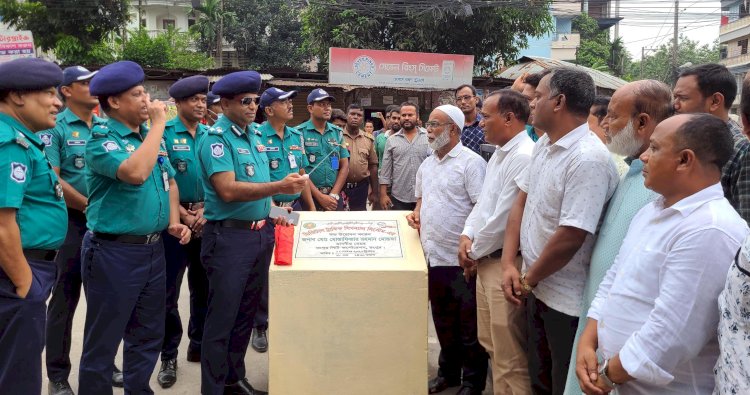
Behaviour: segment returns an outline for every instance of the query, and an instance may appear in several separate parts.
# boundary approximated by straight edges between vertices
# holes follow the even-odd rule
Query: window
[[[188,28],[193,26],[194,24],[195,26],[196,21],[197,20],[193,18],[189,18],[188,21]]]
[[[740,50],[740,55],[743,55],[748,53],[748,39],[745,39],[738,41],[738,46]]]
[[[167,30],[171,28],[175,28],[175,26],[176,24],[174,19],[163,19],[162,22],[162,29]]]
[[[140,20],[140,25],[142,28],[146,28],[147,24],[147,20],[145,18]]]

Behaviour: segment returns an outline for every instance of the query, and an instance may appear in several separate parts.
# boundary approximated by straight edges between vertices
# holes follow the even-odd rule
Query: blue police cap
[[[81,66],[71,66],[63,70],[63,76],[61,86],[68,86],[75,82],[84,81],[92,78],[98,71],[92,72],[85,68]]]
[[[120,61],[102,67],[92,79],[89,86],[90,94],[94,96],[111,96],[116,95],[142,83],[145,78],[144,72],[140,65],[131,61]]]
[[[62,80],[63,74],[59,66],[51,62],[36,58],[20,58],[0,64],[0,90],[39,90],[58,86]]]
[[[315,89],[309,94],[307,98],[307,102],[308,104],[312,104],[314,102],[318,102],[326,99],[330,99],[333,103],[336,101],[334,97],[330,95],[324,90],[320,88],[316,88],[318,89]]]
[[[220,102],[220,98],[221,97],[213,93],[213,91],[209,91],[207,94],[207,105],[212,105]]]
[[[241,71],[228,74],[215,83],[212,89],[213,93],[219,96],[233,96],[240,93],[256,93],[260,90],[261,80],[260,74],[255,71]]]
[[[261,96],[260,101],[260,107],[265,107],[271,105],[275,101],[280,100],[284,100],[296,97],[298,92],[294,90],[287,92],[275,87],[272,87],[265,90]]]
[[[168,92],[171,97],[175,99],[185,99],[197,94],[208,94],[209,81],[207,77],[202,75],[196,75],[180,79],[170,87]]]

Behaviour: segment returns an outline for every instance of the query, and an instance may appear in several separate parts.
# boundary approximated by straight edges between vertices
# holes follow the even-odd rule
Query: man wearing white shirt
[[[748,226],[724,197],[721,185],[721,170],[733,153],[732,135],[724,121],[707,113],[674,116],[659,124],[651,137],[649,149],[641,155],[646,186],[662,196],[639,211],[633,220],[616,259],[599,288],[588,314],[588,322],[579,344],[576,371],[582,389],[588,394],[604,394],[616,387],[620,395],[639,394],[681,395],[711,393],[714,387],[713,367],[718,357],[717,329],[719,314],[716,300],[724,285],[728,269],[748,230]]]
[[[501,285],[507,300],[519,306],[527,296],[528,342],[528,364],[533,393],[561,395],[564,390],[594,238],[605,205],[614,193],[618,180],[618,174],[609,152],[600,139],[588,129],[586,121],[594,96],[595,87],[591,76],[584,71],[568,68],[558,68],[542,78],[535,91],[535,98],[531,104],[534,126],[547,132],[535,144],[531,161],[519,186],[521,190],[511,210],[506,230],[502,260],[503,281]],[[523,257],[523,269],[520,273],[515,262],[519,241]]]
[[[459,260],[465,271],[477,270],[477,313],[479,342],[489,354],[492,365],[493,391],[498,395],[531,394],[526,358],[527,325],[524,307],[510,304],[505,300],[501,286],[502,276],[500,262],[506,225],[510,209],[519,191],[518,179],[529,163],[534,145],[525,128],[530,111],[527,101],[522,94],[511,90],[500,90],[485,98],[481,112],[482,118],[480,123],[486,142],[496,145],[495,153],[488,162],[486,175],[479,200],[467,219],[460,239]],[[519,255],[515,263],[519,269],[522,261]]]
[[[415,210],[406,217],[410,226],[420,230],[420,238],[429,264],[428,291],[436,332],[441,346],[438,375],[427,384],[429,393],[441,392],[451,386],[462,385],[456,395],[480,395],[485,387],[487,368],[487,355],[477,340],[476,291],[476,278],[464,278],[463,271],[458,262],[459,237],[469,214],[480,195],[485,174],[486,163],[481,157],[460,143],[461,130],[464,124],[464,115],[458,107],[451,105],[443,105],[434,109],[426,123],[428,141],[433,153],[422,162],[416,174],[415,194],[417,199]]]

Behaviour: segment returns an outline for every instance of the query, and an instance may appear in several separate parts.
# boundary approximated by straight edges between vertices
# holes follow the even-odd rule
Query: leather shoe
[[[224,395],[268,395],[268,392],[257,390],[252,387],[246,378],[241,380],[234,384],[225,386]]]
[[[481,395],[483,391],[479,390],[475,390],[473,387],[464,385],[459,390],[456,394],[457,395]]]
[[[122,388],[124,387],[123,374],[121,370],[115,366],[114,365],[112,376],[112,386],[115,387]]]
[[[186,358],[188,362],[201,362],[201,349],[199,348],[193,348],[192,346],[188,346],[187,354]]]
[[[170,359],[168,360],[163,360],[160,370],[157,377],[157,381],[162,388],[168,388],[172,386],[176,383],[177,365],[177,359]]]
[[[48,384],[48,395],[75,395],[68,381],[64,380],[56,382],[50,380]]]
[[[429,381],[428,384],[428,388],[429,394],[439,393],[450,387],[452,387],[460,385],[460,381],[456,380],[457,381],[451,381],[441,376],[437,376]]]
[[[260,353],[264,353],[268,350],[267,331],[265,328],[254,328],[252,335],[251,343],[254,350]]]

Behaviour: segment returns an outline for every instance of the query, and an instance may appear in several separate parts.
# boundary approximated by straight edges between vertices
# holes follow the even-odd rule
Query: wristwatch
[[[329,196],[334,197],[337,201],[341,199],[340,198],[339,194],[331,193],[329,193]]]
[[[521,285],[526,292],[529,293],[533,291],[534,287],[530,286],[526,281],[526,278],[527,272],[523,272],[521,275],[520,280]]]
[[[609,361],[608,359],[605,359],[603,363],[599,366],[598,371],[598,373],[605,385],[607,385],[609,388],[614,389],[617,387],[617,384],[612,381],[607,375],[608,371]]]

